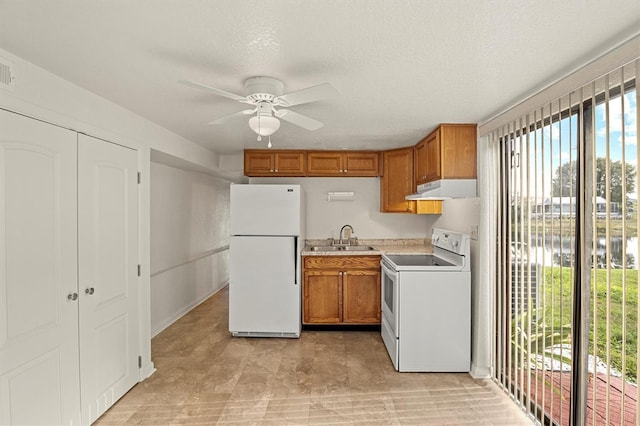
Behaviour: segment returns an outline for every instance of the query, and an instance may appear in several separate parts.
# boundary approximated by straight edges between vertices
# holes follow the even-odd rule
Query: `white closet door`
[[[84,424],[91,424],[138,381],[138,356],[139,352],[137,262],[138,257],[137,180],[137,151],[84,135],[78,135],[78,218],[80,321],[80,348],[82,419]]]
[[[77,251],[76,184],[76,133],[0,109],[0,424],[68,424],[80,424],[78,349]]]

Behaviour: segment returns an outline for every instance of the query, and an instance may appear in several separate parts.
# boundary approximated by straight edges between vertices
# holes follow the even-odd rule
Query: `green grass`
[[[623,336],[626,336],[625,346],[626,358],[624,362],[626,366],[625,376],[628,381],[636,382],[637,363],[638,279],[638,270],[626,270],[616,269],[609,271],[609,278],[606,270],[599,270],[591,277],[590,310],[591,319],[589,327],[590,345],[589,352],[593,354],[593,346],[594,336],[596,341],[596,355],[606,363],[608,358],[611,366],[622,372],[623,368]],[[545,282],[544,289],[544,299],[540,305],[544,310],[547,323],[551,324],[555,327],[565,324],[571,323],[572,305],[573,268],[546,267],[544,273]],[[607,332],[606,319],[608,314],[610,318],[610,328]],[[625,329],[627,333],[623,333],[623,312],[626,319]],[[594,288],[595,290],[595,316],[591,315],[594,311]],[[623,296],[623,280],[625,284],[625,293]]]

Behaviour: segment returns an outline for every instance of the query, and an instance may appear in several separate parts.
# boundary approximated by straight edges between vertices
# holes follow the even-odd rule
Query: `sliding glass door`
[[[496,303],[495,379],[540,421],[555,424],[635,424],[637,411],[638,311],[637,287],[638,271],[637,133],[638,112],[637,107],[636,75],[640,61],[636,61],[524,116],[492,133],[489,139],[500,146],[500,161],[498,233],[498,257]]]
[[[635,424],[637,412],[638,310],[638,192],[637,169],[638,161],[637,138],[637,94],[634,69],[624,69],[616,71],[591,85],[595,95],[588,110],[593,127],[592,176],[591,186],[594,193],[594,209],[591,213],[593,266],[591,270],[589,340],[587,365],[590,376],[586,402],[589,424]]]

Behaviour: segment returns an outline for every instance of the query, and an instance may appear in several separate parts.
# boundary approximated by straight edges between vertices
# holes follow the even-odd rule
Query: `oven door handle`
[[[391,265],[383,258],[381,260],[381,266],[383,270],[383,274],[386,274],[392,276],[396,277],[395,276],[397,273]]]

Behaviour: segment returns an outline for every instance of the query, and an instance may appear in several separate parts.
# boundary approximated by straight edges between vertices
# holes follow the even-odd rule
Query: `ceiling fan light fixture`
[[[249,127],[256,133],[261,136],[270,136],[278,130],[280,126],[280,122],[277,118],[270,115],[257,115],[250,118],[249,121]]]
[[[263,76],[249,77],[245,82],[245,97],[227,91],[193,81],[179,81],[183,84],[200,89],[204,89],[217,95],[245,104],[253,105],[255,108],[236,112],[209,122],[209,124],[218,125],[237,117],[257,114],[249,119],[249,126],[258,136],[257,140],[260,141],[263,136],[269,136],[277,131],[280,125],[280,119],[299,127],[311,131],[317,130],[323,127],[323,123],[289,109],[294,106],[313,102],[333,96],[339,95],[339,91],[328,83],[323,83],[284,94],[284,83],[274,78]],[[282,107],[287,109],[274,110],[274,107]]]

